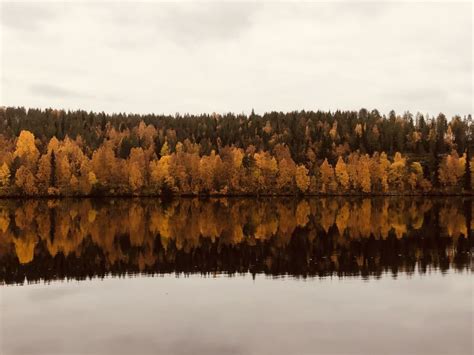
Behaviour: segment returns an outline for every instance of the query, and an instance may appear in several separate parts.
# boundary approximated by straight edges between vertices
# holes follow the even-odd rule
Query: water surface
[[[0,354],[378,354],[471,354],[473,349],[473,301],[471,247],[472,199],[447,199],[340,199],[187,199],[164,202],[152,199],[68,200],[0,200],[0,284],[1,309]]]

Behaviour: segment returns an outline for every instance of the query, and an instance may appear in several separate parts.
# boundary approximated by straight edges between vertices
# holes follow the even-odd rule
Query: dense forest
[[[471,116],[447,118],[444,114],[432,117],[406,112],[402,116],[390,111],[388,117],[374,110],[322,112],[304,111],[284,113],[245,114],[161,115],[111,114],[76,111],[27,109],[20,107],[0,107],[0,196],[173,195],[218,195],[368,194],[471,194],[473,186],[474,162],[472,157],[474,130]]]

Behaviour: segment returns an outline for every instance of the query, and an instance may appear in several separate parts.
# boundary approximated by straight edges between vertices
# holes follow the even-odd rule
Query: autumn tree
[[[297,187],[301,193],[305,193],[308,189],[310,184],[310,178],[308,174],[308,169],[303,165],[298,165],[296,169],[296,173],[295,178]]]
[[[441,185],[446,188],[450,188],[457,187],[462,180],[465,170],[465,166],[466,162],[465,156],[459,157],[456,151],[452,151],[451,154],[447,154],[443,159],[440,165],[438,172],[439,180]]]
[[[4,162],[0,167],[0,187],[6,187],[9,185],[10,177],[10,170],[7,164]]]
[[[16,149],[13,156],[17,156],[23,160],[30,165],[35,163],[38,158],[40,154],[36,146],[35,139],[34,135],[28,131],[25,130],[21,131],[16,144]]]
[[[360,156],[358,152],[351,152],[348,156],[347,161],[346,170],[348,174],[350,186],[355,190],[359,190],[359,164]]]
[[[145,185],[147,176],[146,178],[147,163],[144,151],[141,147],[136,148],[131,149],[129,158],[127,163],[128,167],[129,179],[128,177],[130,187],[133,192],[137,192]]]
[[[339,157],[337,162],[335,168],[336,179],[340,188],[341,188],[343,192],[348,190],[350,186],[349,175],[347,171],[347,167],[342,157]]]
[[[407,175],[406,170],[406,158],[402,157],[402,155],[398,152],[396,152],[393,163],[390,165],[389,172],[389,183],[394,189],[398,191],[403,192],[405,188],[404,183],[405,185],[405,179]]]
[[[242,149],[231,147],[231,163],[230,175],[230,187],[233,191],[237,191],[241,189],[241,183],[244,174],[243,159],[245,155]]]
[[[222,181],[217,173],[222,167],[222,161],[218,155],[216,155],[214,149],[209,156],[205,156],[201,157],[199,168],[199,173],[201,184],[202,191],[205,193],[209,193],[218,192],[223,187],[221,183]]]
[[[349,177],[352,186],[355,190],[360,191],[367,193],[371,191],[371,179],[370,166],[371,162],[368,155],[360,155],[356,152],[350,154],[348,158],[347,170]]]
[[[58,154],[57,167],[58,185],[59,189],[66,193],[70,190],[70,186],[71,178],[73,175],[71,168],[72,168],[67,154]]]
[[[360,160],[360,164],[358,168],[358,179],[362,192],[366,193],[370,193],[371,191],[371,180],[370,163],[370,159],[368,155],[364,155]]]
[[[91,162],[93,172],[99,184],[104,187],[117,188],[123,181],[123,175],[128,181],[128,176],[123,173],[124,169],[124,162],[119,161],[116,157],[114,150],[112,148],[111,144],[106,142],[106,143],[100,146],[97,150],[93,152]]]
[[[45,193],[48,189],[50,185],[51,177],[51,165],[50,156],[47,154],[43,154],[39,160],[38,165],[38,170],[36,175],[39,189],[40,190]]]
[[[411,191],[416,191],[422,184],[424,178],[423,175],[423,169],[420,163],[418,162],[412,162],[410,166],[409,173],[407,181],[409,186],[410,186]]]
[[[79,186],[79,193],[83,195],[87,195],[91,193],[98,181],[96,176],[92,169],[91,163],[90,163],[89,159],[84,159],[81,163],[80,169]]]
[[[320,171],[321,191],[324,193],[332,192],[335,190],[336,186],[336,182],[334,174],[334,170],[331,164],[325,159],[321,165],[320,167]]]
[[[391,164],[385,152],[381,152],[380,156],[376,155],[373,156],[373,165],[372,174],[376,187],[379,188],[379,191],[388,192],[389,188],[388,179],[389,175],[389,171]]]
[[[295,175],[298,173],[296,165],[292,159],[284,158],[278,162],[278,173],[276,181],[276,186],[279,191],[288,192],[292,192],[294,187]]]
[[[165,141],[160,150],[160,156],[165,156],[170,154],[170,151],[169,146],[167,141]]]
[[[38,192],[37,186],[37,182],[35,177],[31,171],[27,166],[21,166],[17,171],[15,175],[15,183],[18,188],[23,192],[28,195],[36,195]]]
[[[276,159],[267,152],[259,152],[254,154],[254,157],[256,165],[255,176],[257,180],[259,190],[268,191],[270,187],[274,185],[276,176],[278,171],[278,167]]]
[[[170,174],[170,166],[171,156],[167,155],[163,155],[159,160],[155,160],[150,163],[150,181],[155,187],[159,191],[169,191],[173,190],[175,186],[173,177]]]

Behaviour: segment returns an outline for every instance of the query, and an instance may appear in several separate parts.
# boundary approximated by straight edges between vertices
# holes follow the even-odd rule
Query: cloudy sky
[[[256,112],[300,110],[321,110],[376,108],[386,114],[392,109],[401,112],[407,110],[435,115],[440,112],[464,115],[472,112],[473,50],[472,25],[473,11],[471,2],[452,3],[361,2],[165,2],[56,1],[1,2],[1,39],[0,104],[6,105],[94,110],[112,112],[198,113],[203,112],[249,112],[253,107]]]

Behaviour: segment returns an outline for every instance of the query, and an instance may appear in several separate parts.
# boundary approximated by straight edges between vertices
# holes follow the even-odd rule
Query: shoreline
[[[136,199],[148,199],[152,198],[172,200],[181,198],[192,199],[227,198],[256,198],[254,199],[263,198],[326,198],[330,197],[339,198],[378,198],[383,197],[387,198],[392,197],[415,197],[438,198],[447,197],[474,198],[474,192],[454,193],[438,193],[372,193],[368,194],[360,193],[345,194],[331,193],[303,194],[271,194],[267,193],[263,194],[177,194],[132,194],[128,193],[124,194],[100,194],[78,195],[20,195],[16,194],[8,195],[0,195],[0,200],[17,199],[45,199],[49,200],[56,199],[109,199],[113,198]]]

